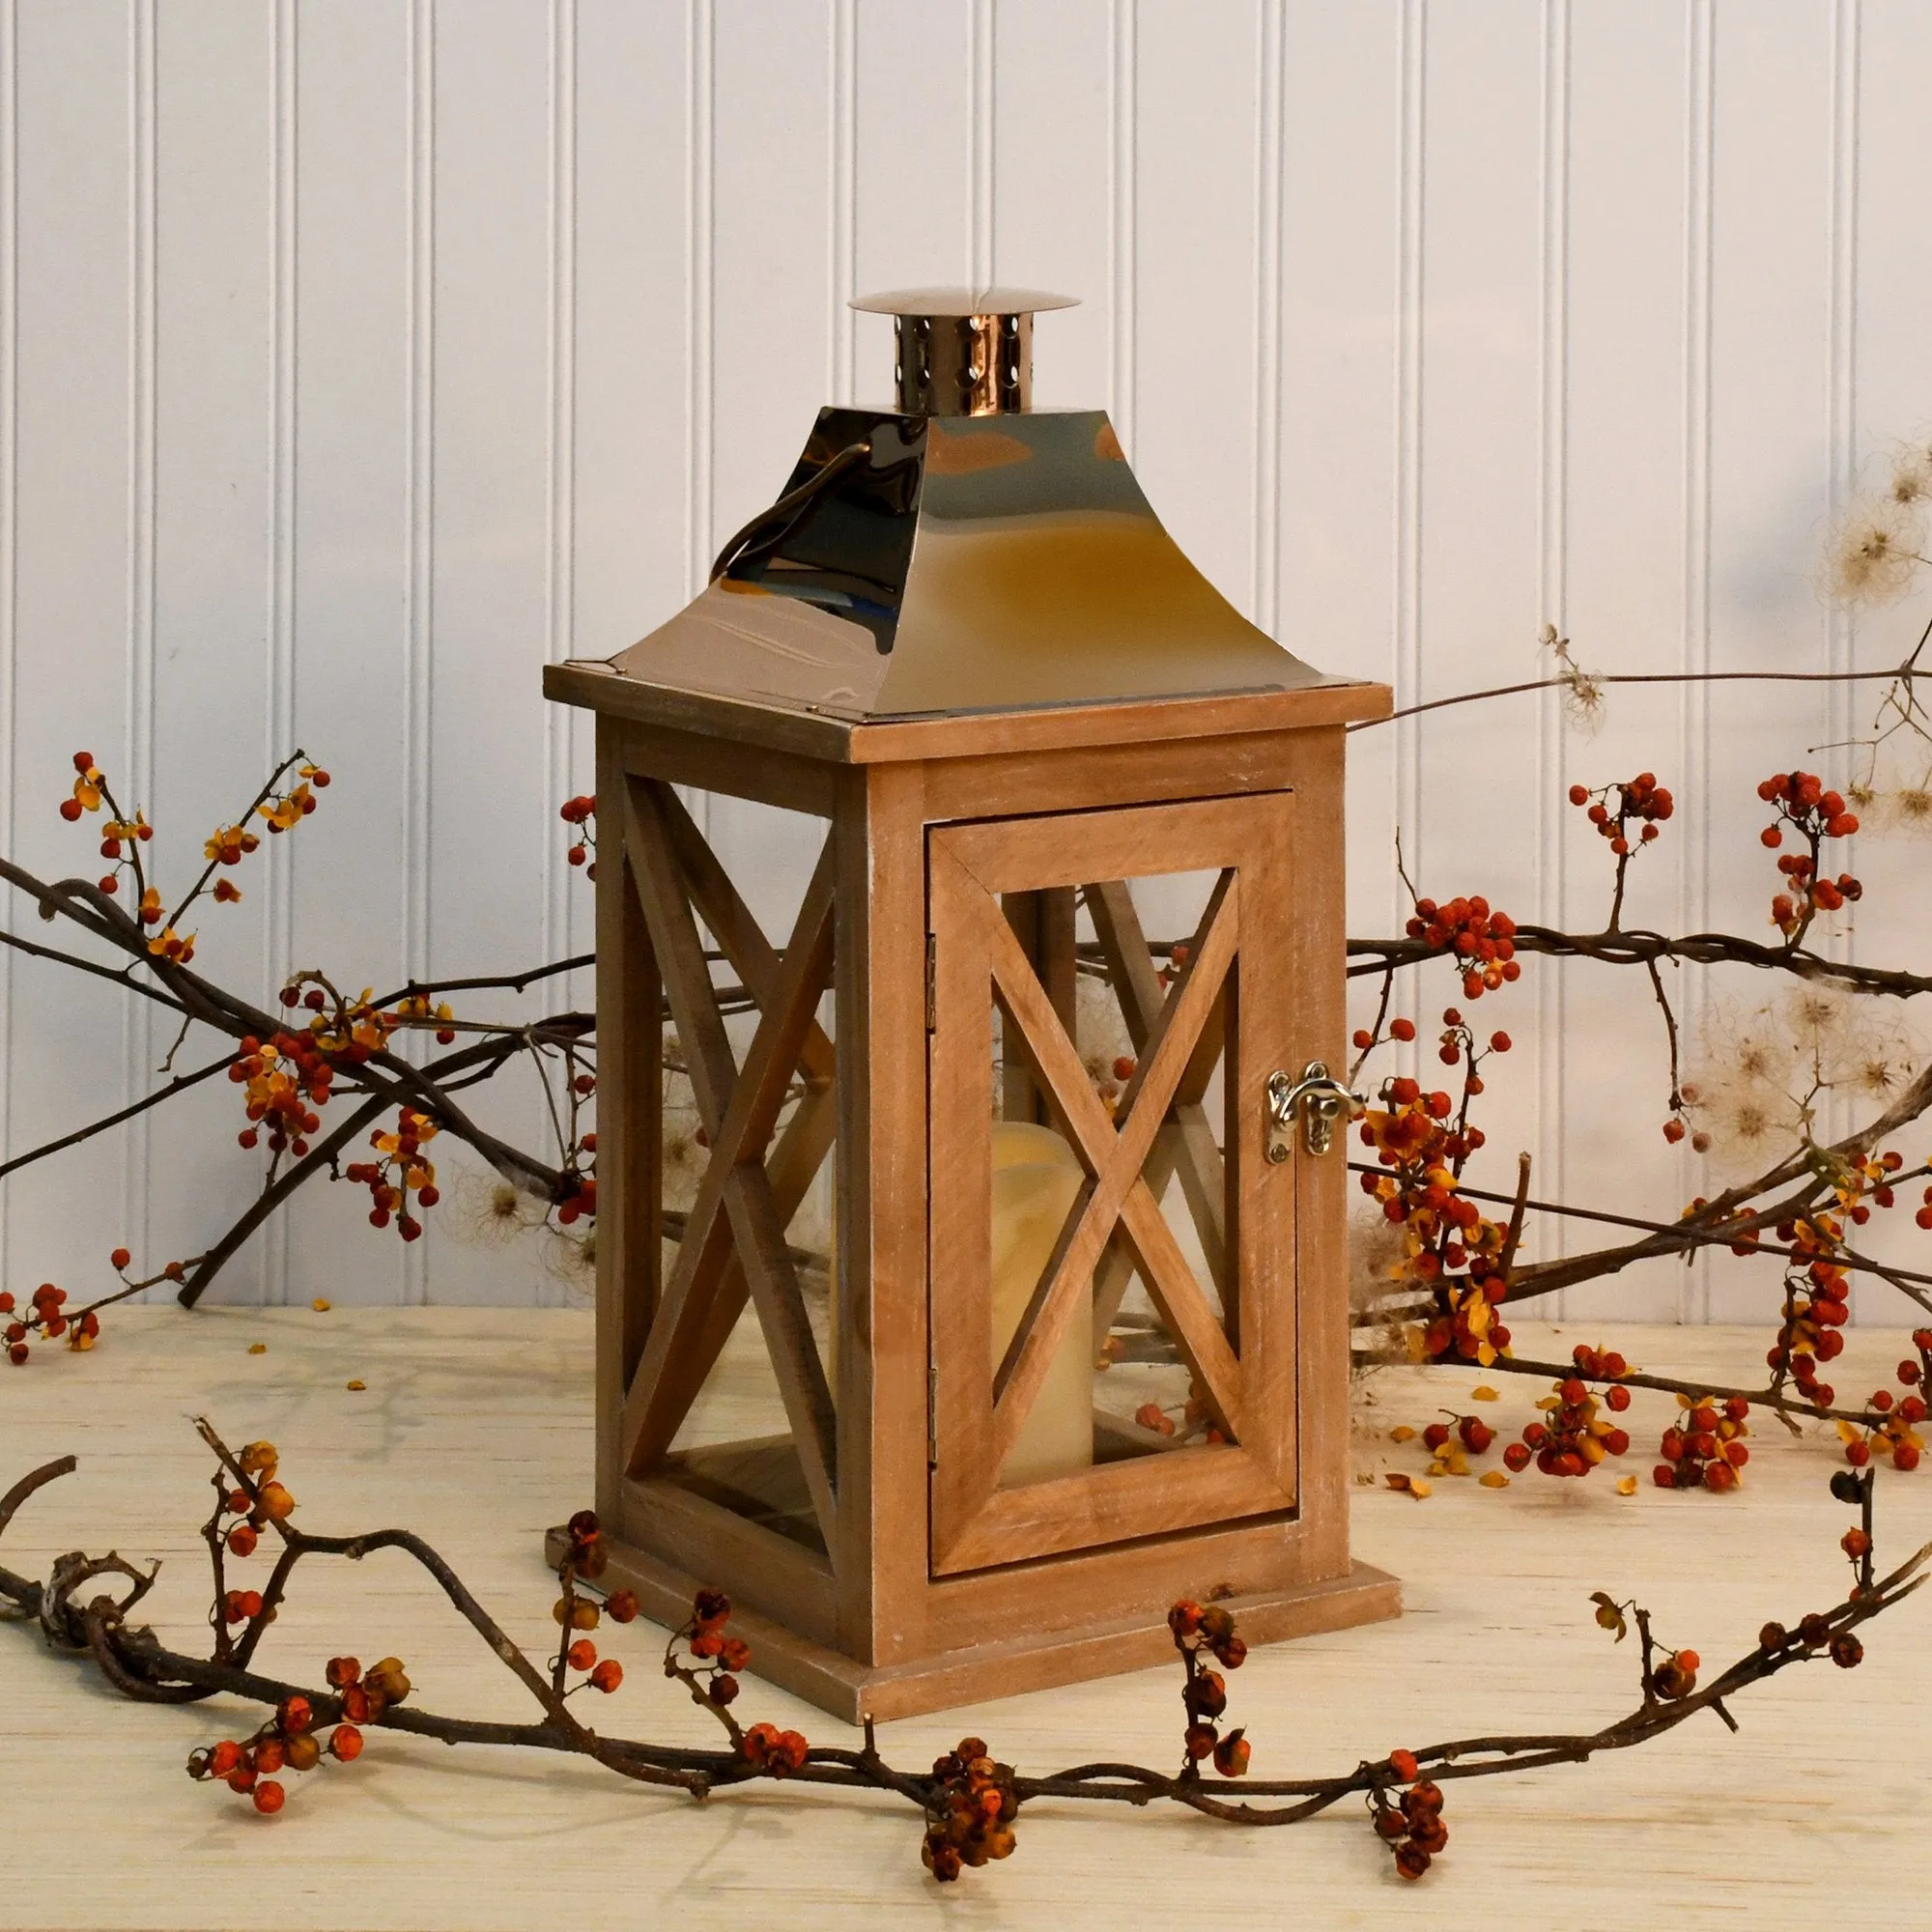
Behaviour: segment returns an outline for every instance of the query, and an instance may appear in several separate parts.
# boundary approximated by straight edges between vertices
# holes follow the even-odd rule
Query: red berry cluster
[[[580,1133],[566,1148],[561,1172],[561,1196],[556,1208],[557,1223],[568,1227],[581,1219],[595,1218],[597,1187],[594,1172],[597,1141],[595,1131]],[[595,1075],[581,1071],[570,1081],[570,1103],[573,1121],[596,1089]]]
[[[1759,1640],[1761,1650],[1774,1654],[1795,1647],[1810,1653],[1826,1649],[1834,1664],[1847,1669],[1856,1667],[1863,1659],[1862,1644],[1853,1632],[1846,1630],[1833,1633],[1829,1618],[1817,1612],[1803,1617],[1796,1633],[1789,1633],[1782,1624],[1773,1621],[1762,1626]]]
[[[1421,1432],[1424,1442],[1433,1454],[1441,1456],[1450,1446],[1452,1432],[1464,1450],[1473,1455],[1486,1454],[1495,1440],[1496,1431],[1478,1415],[1466,1414],[1452,1415],[1451,1422],[1436,1422],[1429,1425]]]
[[[1506,1447],[1503,1461],[1512,1471],[1520,1472],[1533,1461],[1540,1472],[1556,1477],[1583,1477],[1608,1457],[1622,1457],[1630,1448],[1629,1433],[1601,1414],[1604,1407],[1619,1413],[1630,1406],[1630,1391],[1613,1379],[1628,1373],[1628,1363],[1616,1351],[1599,1351],[1579,1344],[1572,1353],[1577,1373],[1553,1384],[1553,1393],[1538,1401],[1542,1418],[1524,1426],[1520,1440]],[[1584,1378],[1613,1381],[1600,1399]]]
[[[595,825],[596,801],[594,795],[579,795],[566,801],[559,810],[560,819],[578,829],[576,838],[565,855],[570,866],[584,867],[586,878],[595,879],[596,830]]]
[[[1207,1665],[1205,1656],[1211,1655],[1227,1671],[1238,1668],[1247,1655],[1247,1644],[1237,1632],[1232,1614],[1216,1603],[1204,1606],[1185,1599],[1170,1607],[1168,1624],[1185,1669],[1181,1697],[1188,1721],[1184,1733],[1183,1776],[1193,1776],[1199,1761],[1211,1757],[1218,1773],[1225,1776],[1238,1776],[1246,1773],[1251,1753],[1242,1728],[1221,1735],[1217,1721],[1227,1710],[1226,1678]]]
[[[331,1658],[327,1667],[327,1682],[337,1691],[344,1717],[357,1723],[379,1723],[386,1707],[404,1702],[413,1688],[399,1658],[385,1657],[365,1671],[354,1656]]]
[[[341,1763],[351,1762],[362,1752],[364,1738],[355,1722],[338,1722],[330,1729],[326,1744],[317,1736],[317,1715],[309,1698],[297,1692],[281,1700],[272,1719],[247,1741],[225,1740],[191,1753],[185,1769],[196,1780],[220,1780],[235,1792],[249,1797],[257,1812],[270,1816],[282,1811],[287,1791],[273,1775],[284,1771],[308,1772],[319,1764],[325,1751]]]
[[[61,817],[71,823],[79,821],[84,812],[98,810],[105,802],[111,814],[103,824],[99,850],[101,858],[111,862],[111,869],[97,881],[99,891],[110,895],[118,894],[122,870],[131,871],[138,887],[142,879],[137,847],[153,838],[153,829],[139,810],[130,818],[123,818],[90,752],[72,753],[71,763],[77,775],[71,794],[59,807]],[[154,918],[148,918],[145,903],[141,912],[145,923],[156,923],[159,916],[158,895],[148,895],[155,898]]]
[[[955,1882],[966,1866],[978,1867],[1011,1855],[1015,1847],[1014,1822],[1019,1806],[1011,1766],[992,1760],[984,1740],[970,1736],[933,1762],[933,1788],[926,1802],[926,1827],[922,1846],[922,1861],[938,1882]]]
[[[1363,1143],[1375,1150],[1383,1172],[1361,1176],[1362,1190],[1380,1205],[1385,1219],[1403,1228],[1403,1273],[1435,1293],[1435,1309],[1421,1333],[1423,1350],[1431,1359],[1452,1353],[1487,1366],[1509,1342],[1509,1331],[1493,1321],[1493,1309],[1507,1292],[1501,1263],[1507,1229],[1490,1219],[1457,1188],[1461,1163],[1484,1142],[1481,1130],[1465,1122],[1450,1123],[1453,1103],[1446,1092],[1423,1092],[1416,1081],[1403,1076],[1384,1084],[1385,1109],[1366,1113],[1360,1130]]]
[[[100,1329],[99,1315],[91,1308],[70,1316],[64,1311],[68,1293],[51,1283],[43,1283],[32,1293],[28,1311],[20,1311],[12,1292],[0,1292],[0,1317],[6,1318],[3,1334],[9,1360],[14,1366],[24,1365],[31,1356],[30,1335],[51,1340],[67,1337],[70,1348],[83,1351],[92,1349]],[[125,1265],[126,1250],[114,1251],[123,1258]]]
[[[272,836],[288,830],[318,809],[312,790],[328,787],[330,774],[311,763],[303,762],[298,766],[298,782],[292,786],[273,788],[256,809]]]
[[[1632,825],[1637,826],[1637,846],[1655,841],[1660,835],[1660,824],[1671,817],[1675,804],[1670,792],[1658,784],[1655,775],[1646,771],[1628,781],[1592,790],[1579,783],[1570,786],[1568,796],[1573,806],[1587,807],[1587,817],[1619,859],[1627,858],[1634,848],[1631,838]],[[1616,800],[1614,808],[1609,803],[1612,793]]]
[[[1732,1397],[1719,1404],[1713,1398],[1694,1398],[1679,1393],[1676,1398],[1685,1414],[1662,1434],[1660,1446],[1662,1460],[1653,1470],[1654,1485],[1665,1489],[1703,1488],[1719,1494],[1737,1489],[1749,1453],[1743,1439],[1749,1434],[1747,1422],[1750,1405],[1743,1397]]]
[[[1849,1271],[1838,1258],[1843,1236],[1842,1221],[1829,1212],[1815,1209],[1810,1215],[1778,1224],[1776,1235],[1792,1251],[1786,1269],[1782,1321],[1766,1360],[1775,1371],[1787,1369],[1800,1393],[1821,1409],[1831,1407],[1835,1390],[1818,1378],[1817,1365],[1834,1359],[1845,1348],[1842,1330],[1849,1319]],[[1854,1212],[1864,1205],[1849,1192],[1858,1179],[1854,1175],[1840,1189],[1840,1201],[1852,1200]],[[1883,1188],[1884,1205],[1889,1205],[1891,1189]]]
[[[1701,1658],[1695,1650],[1689,1648],[1666,1652],[1662,1662],[1655,1663],[1650,1672],[1647,1690],[1662,1702],[1679,1702],[1694,1692]]]
[[[694,1691],[721,1710],[734,1701],[741,1690],[737,1674],[747,1667],[752,1658],[751,1646],[743,1638],[725,1634],[732,1607],[729,1598],[721,1589],[700,1589],[694,1601],[692,1617],[672,1643],[682,1640],[687,1650],[687,1668],[694,1681]]]
[[[1899,1398],[1882,1387],[1869,1397],[1863,1426],[1841,1420],[1837,1426],[1849,1464],[1863,1470],[1876,1455],[1889,1455],[1893,1467],[1906,1473],[1919,1466],[1924,1447],[1917,1427],[1925,1421],[1928,1411],[1922,1391],[1932,1371],[1932,1329],[1918,1329],[1912,1336],[1918,1357],[1900,1360],[1895,1377],[1908,1392]]]
[[[269,1151],[275,1156],[291,1151],[298,1157],[308,1153],[307,1137],[320,1127],[319,1108],[327,1105],[335,1070],[309,1034],[278,1030],[266,1044],[253,1035],[244,1037],[227,1072],[231,1082],[244,1086],[247,1126],[237,1135],[240,1146],[250,1151],[258,1146],[266,1127]]]
[[[773,1777],[782,1777],[806,1765],[810,1747],[804,1735],[794,1730],[782,1730],[767,1721],[752,1725],[744,1734],[741,1745],[742,1754],[754,1768]]]
[[[445,1001],[432,1007],[426,994],[409,995],[396,1003],[393,1013],[396,1022],[433,1028],[437,1044],[446,1046],[453,1044],[457,1036],[451,1022],[454,1017],[451,1008]]]
[[[578,1579],[601,1577],[610,1559],[597,1513],[586,1509],[572,1515],[566,1526],[568,1548],[558,1567],[563,1592],[553,1608],[553,1618],[564,1632],[562,1651],[551,1660],[557,1687],[561,1690],[566,1669],[584,1674],[584,1682],[572,1687],[567,1695],[588,1687],[605,1693],[614,1692],[623,1682],[623,1667],[615,1659],[600,1659],[588,1633],[596,1630],[606,1612],[617,1624],[630,1624],[639,1612],[637,1598],[629,1589],[612,1593],[602,1605],[578,1592]]]
[[[1762,844],[1774,850],[1783,844],[1787,828],[1805,842],[1806,852],[1786,854],[1777,863],[1787,887],[1772,897],[1771,921],[1795,944],[1818,911],[1833,912],[1861,896],[1862,885],[1847,872],[1833,879],[1819,871],[1820,849],[1825,839],[1846,838],[1859,831],[1859,821],[1838,792],[1826,790],[1816,775],[1794,772],[1773,775],[1758,785],[1759,798],[1776,809],[1776,816],[1761,835]]]
[[[1406,923],[1408,937],[1423,940],[1433,952],[1452,952],[1463,969],[1463,994],[1472,1000],[1520,977],[1520,966],[1514,956],[1515,923],[1506,913],[1492,909],[1486,897],[1458,897],[1442,905],[1429,897],[1416,900],[1414,916]]]
[[[1443,1029],[1438,1037],[1437,1058],[1446,1066],[1466,1065],[1463,1084],[1465,1096],[1478,1096],[1486,1090],[1479,1068],[1490,1055],[1511,1052],[1513,1043],[1510,1034],[1500,1030],[1491,1033],[1486,1046],[1479,1045],[1473,1031],[1456,1007],[1448,1007],[1442,1011]],[[1480,1135],[1474,1145],[1481,1146]]]
[[[1408,1786],[1393,1804],[1380,1784],[1372,1788],[1371,1803],[1375,1831],[1393,1850],[1397,1872],[1409,1881],[1420,1879],[1448,1843],[1448,1831],[1442,1820],[1444,1794],[1434,1780],[1420,1779],[1417,1760],[1409,1750],[1399,1749],[1390,1753],[1387,1765],[1392,1776]]]
[[[286,1009],[300,1006],[315,1015],[306,1025],[316,1050],[359,1065],[386,1048],[389,1039],[404,1016],[414,1016],[425,1005],[420,999],[403,1002],[395,1013],[373,1005],[366,990],[360,998],[351,999],[341,994],[324,975],[312,971],[296,974],[281,989],[277,998]]]
[[[410,1212],[410,1195],[412,1189],[420,1209],[432,1208],[440,1199],[433,1164],[420,1155],[423,1145],[440,1131],[432,1120],[407,1105],[400,1110],[394,1132],[373,1131],[369,1142],[382,1157],[379,1161],[348,1163],[343,1172],[351,1181],[369,1187],[373,1205],[368,1220],[378,1229],[386,1228],[394,1215],[401,1239],[412,1242],[422,1234],[422,1223]]]
[[[221,1499],[213,1523],[213,1535],[228,1554],[244,1559],[254,1553],[262,1527],[286,1520],[298,1506],[294,1496],[277,1478],[278,1453],[272,1442],[263,1440],[246,1443],[236,1457],[245,1484],[230,1491]],[[222,1601],[221,1623],[242,1623],[261,1613],[261,1601],[258,1593],[227,1591]],[[242,1608],[240,1599],[254,1598],[253,1608]]]

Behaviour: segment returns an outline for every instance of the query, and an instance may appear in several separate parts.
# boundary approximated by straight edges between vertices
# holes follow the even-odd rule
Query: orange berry
[[[341,1762],[351,1762],[362,1752],[364,1740],[361,1733],[355,1724],[344,1722],[335,1726],[329,1736],[327,1747],[331,1755]]]
[[[590,1674],[590,1683],[599,1690],[607,1693],[615,1691],[621,1684],[623,1676],[622,1666],[616,1660],[608,1658],[596,1663]]]
[[[281,1810],[285,1803],[286,1795],[283,1785],[270,1777],[255,1785],[252,1794],[253,1803],[257,1811],[267,1815],[273,1815]]]

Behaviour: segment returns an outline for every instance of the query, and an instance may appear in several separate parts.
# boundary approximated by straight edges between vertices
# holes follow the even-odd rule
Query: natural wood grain
[[[930,1045],[928,1168],[948,1176],[947,1185],[933,1190],[927,1208],[931,1270],[932,1547],[937,1557],[984,1501],[1001,1467],[993,1442],[992,1304],[991,1023],[991,967],[978,907],[985,901],[980,884],[952,862],[940,833],[928,839],[927,897],[933,952],[933,1035]]]
[[[596,885],[599,1029],[598,1157],[606,1206],[599,1224],[597,1260],[598,1354],[597,1364],[598,1509],[614,1513],[617,1499],[622,1410],[655,1311],[661,1260],[662,989],[648,930],[631,873],[622,815],[615,815]],[[600,719],[597,732],[598,788],[605,798],[621,797],[624,749],[622,725]]]
[[[979,1500],[969,1518],[935,1550],[935,1571],[949,1576],[1047,1557],[1283,1512],[1292,1500],[1244,1446],[1187,1446],[1169,1455],[1151,1455],[1102,1464],[1076,1474],[995,1490]],[[1022,1615],[1032,1592],[1022,1585],[1011,1590],[1009,1614]]]
[[[1393,703],[1388,686],[1333,678],[1292,691],[1263,691],[1062,707],[1036,711],[958,714],[870,723],[645,683],[594,661],[576,660],[544,668],[544,693],[554,700],[650,724],[690,731],[835,763],[876,763],[1046,752],[1108,744],[1143,746],[1170,741],[1337,724],[1385,715]]]
[[[1264,1054],[1246,1056],[1246,1084],[1230,1097],[1245,1119],[1229,1118],[1229,1147],[1240,1149],[1262,1179],[1261,1194],[1244,1185],[1233,1193],[1241,1226],[1235,1234],[1256,1267],[1278,1266],[1293,1252],[1298,1290],[1293,1329],[1272,1331],[1257,1362],[1283,1404],[1293,1386],[1300,1421],[1298,1492],[1306,1530],[1331,1563],[1345,1560],[1349,1549],[1345,1447],[1349,1433],[1349,1379],[1344,1343],[1349,1327],[1349,1204],[1354,1196],[1339,1147],[1319,1159],[1308,1154],[1297,1134],[1292,1164],[1295,1186],[1292,1205],[1269,1193],[1256,1151],[1268,1065]],[[1281,944],[1286,972],[1264,988],[1268,1006],[1249,1017],[1245,1005],[1236,1025],[1271,1030],[1290,1046],[1279,1064],[1293,1074],[1318,1058],[1334,1070],[1347,1067],[1344,931],[1344,732],[1338,728],[1301,733],[1306,765],[1292,801],[1293,838],[1279,826],[1268,856],[1273,881],[1264,895]]]
[[[828,818],[834,810],[836,768],[817,759],[767,747],[751,749],[738,742],[635,722],[613,719],[613,725],[622,732],[622,769],[629,774]]]
[[[840,1088],[838,1225],[838,1460],[841,1504],[835,1560],[840,1591],[840,1649],[866,1664],[893,1662],[926,1648],[928,1485],[925,1449],[928,1410],[924,807],[921,767],[886,766],[842,775],[838,822],[838,856],[837,1010],[843,1065],[853,1075]]]

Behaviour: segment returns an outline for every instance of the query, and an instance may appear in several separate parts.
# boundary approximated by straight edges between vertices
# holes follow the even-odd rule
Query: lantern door
[[[1300,1155],[1267,1158],[1268,1078],[1319,1043],[1299,1037],[1289,942],[1293,921],[1293,794],[1280,791],[1137,808],[936,825],[927,831],[931,1572],[943,1576],[1210,1525],[1294,1514],[1297,1502],[1295,1187]]]

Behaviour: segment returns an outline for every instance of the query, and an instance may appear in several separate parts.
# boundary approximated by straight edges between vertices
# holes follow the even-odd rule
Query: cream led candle
[[[1065,1139],[1051,1128],[1023,1122],[995,1122],[992,1128],[992,1361],[996,1370],[1042,1276],[1084,1180],[1084,1170]],[[1093,1374],[1094,1361],[1092,1296],[1083,1296],[1000,1476],[1003,1487],[1086,1470],[1093,1463]]]

